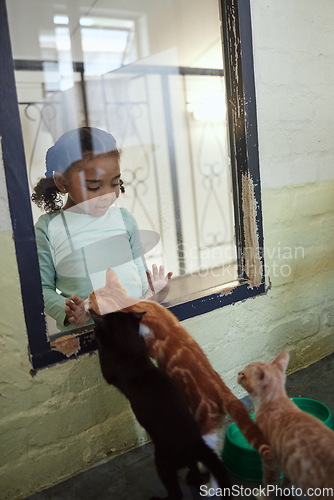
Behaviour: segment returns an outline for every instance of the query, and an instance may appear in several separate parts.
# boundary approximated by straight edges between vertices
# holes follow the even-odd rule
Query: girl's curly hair
[[[54,212],[60,209],[63,205],[63,198],[60,191],[57,187],[55,183],[53,178],[41,178],[35,187],[31,199],[39,208],[42,208],[48,213]]]
[[[120,152],[117,147],[114,137],[110,134],[100,129],[92,127],[83,127],[71,130],[63,134],[47,152],[46,157],[46,168],[45,177],[40,180],[35,187],[31,199],[39,208],[43,208],[48,213],[54,212],[60,209],[63,205],[63,198],[54,181],[54,173],[61,174],[68,173],[72,167],[77,166],[80,161],[84,159],[91,159],[94,155],[105,154],[109,154],[120,160]],[[121,191],[124,192],[124,188],[121,182]]]

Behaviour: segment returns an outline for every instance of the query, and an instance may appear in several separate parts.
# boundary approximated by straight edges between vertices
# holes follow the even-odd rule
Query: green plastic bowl
[[[227,429],[223,449],[221,455],[223,461],[228,471],[234,476],[249,481],[262,482],[262,462],[260,454],[252,447],[249,444],[234,422]],[[326,405],[316,400],[307,398],[298,397],[291,400],[302,410],[320,419],[325,425],[334,430],[334,426],[332,414]],[[254,413],[249,416],[254,420]]]
[[[313,399],[301,397],[296,397],[291,400],[302,410],[306,412],[311,414],[319,419],[327,426],[334,431],[334,424],[332,415],[330,410],[325,404]]]

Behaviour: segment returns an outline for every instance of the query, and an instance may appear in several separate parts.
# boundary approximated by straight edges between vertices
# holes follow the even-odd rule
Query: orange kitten
[[[256,362],[249,364],[243,371],[238,374],[238,382],[247,390],[254,400],[255,408],[255,418],[258,425],[271,446],[276,456],[276,467],[264,469],[264,484],[272,484],[279,478],[281,470],[283,470],[285,479],[295,486],[302,489],[305,495],[309,488],[334,488],[334,432],[323,424],[319,419],[301,410],[288,397],[285,390],[286,371],[289,361],[289,351],[283,351],[272,363]],[[316,496],[320,499],[329,498],[329,494],[324,490],[322,495]]]
[[[211,448],[218,451],[218,437],[217,433],[223,422],[224,417],[227,412],[237,424],[250,444],[260,452],[264,457],[272,458],[272,453],[266,441],[256,425],[251,420],[245,407],[224,383],[218,374],[213,369],[202,349],[181,324],[171,311],[157,303],[152,301],[139,301],[128,296],[125,289],[121,286],[115,271],[108,269],[105,286],[90,295],[86,308],[90,309],[99,314],[105,314],[120,309],[126,312],[135,312],[144,313],[141,323],[141,334],[144,336],[149,355],[157,361],[159,367],[170,374],[184,394],[197,422],[200,426],[203,437]]]

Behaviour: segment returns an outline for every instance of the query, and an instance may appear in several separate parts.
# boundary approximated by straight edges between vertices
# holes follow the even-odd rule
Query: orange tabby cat
[[[235,421],[250,444],[261,453],[263,457],[272,458],[272,453],[266,441],[256,425],[251,420],[245,407],[224,383],[218,374],[214,371],[202,349],[181,324],[172,312],[154,301],[139,301],[128,296],[126,291],[121,285],[115,271],[108,269],[105,286],[91,294],[86,305],[86,310],[90,309],[99,314],[104,314],[120,309],[126,312],[145,312],[141,322],[141,333],[144,337],[148,349],[149,355],[157,361],[159,367],[170,374],[184,394],[197,422],[200,426],[202,434],[208,445],[217,451],[218,441],[217,431],[221,427],[226,412]]]
[[[238,374],[238,382],[247,390],[254,400],[256,421],[272,448],[276,456],[276,468],[266,469],[264,466],[264,484],[271,484],[279,478],[281,470],[283,470],[286,482],[291,482],[294,486],[302,489],[305,495],[309,488],[333,488],[334,493],[334,432],[323,424],[320,420],[298,408],[293,401],[288,398],[285,389],[286,371],[290,357],[288,351],[283,351],[272,363],[256,362],[249,364],[243,371]],[[324,490],[322,495],[315,495],[320,499],[329,498],[330,494]]]

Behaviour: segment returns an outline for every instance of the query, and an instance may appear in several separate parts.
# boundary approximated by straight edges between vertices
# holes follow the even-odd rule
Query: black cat
[[[95,333],[102,373],[107,382],[117,387],[129,400],[134,413],[138,421],[149,434],[155,446],[155,462],[159,476],[167,491],[168,495],[165,500],[182,500],[182,492],[178,481],[177,470],[184,467],[189,467],[191,476],[199,488],[201,481],[201,477],[196,461],[202,462],[211,471],[218,481],[221,488],[230,488],[230,481],[229,476],[223,464],[215,453],[204,443],[198,426],[194,419],[182,394],[170,376],[154,365],[148,355],[144,339],[139,335],[139,325],[143,313],[127,313],[119,311],[100,316],[90,309],[91,315],[95,324]],[[154,496],[152,500],[161,500]]]

